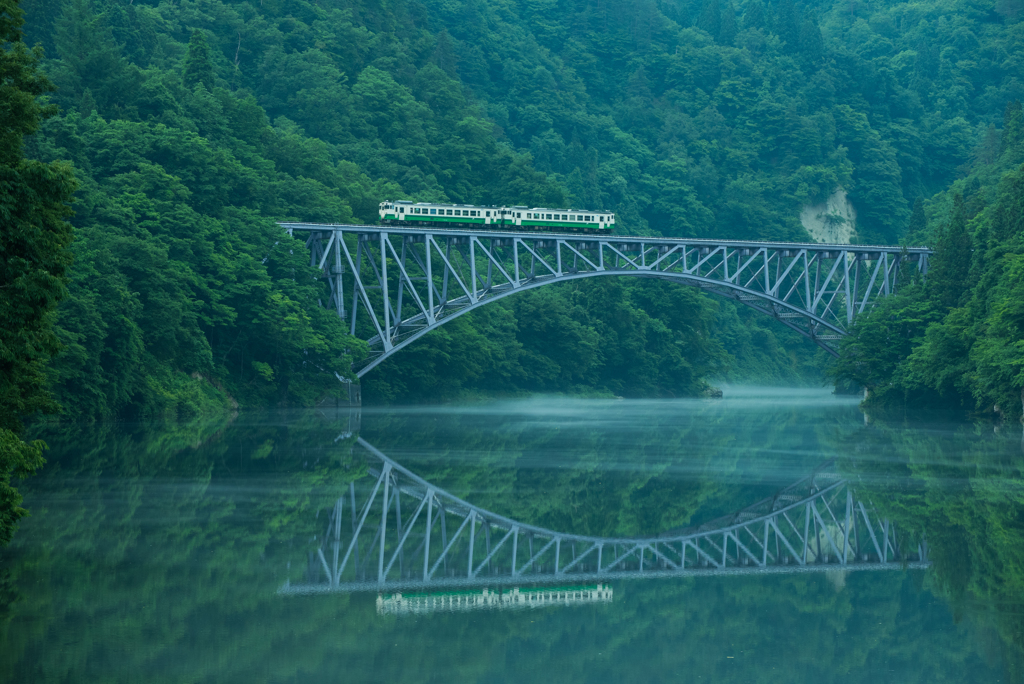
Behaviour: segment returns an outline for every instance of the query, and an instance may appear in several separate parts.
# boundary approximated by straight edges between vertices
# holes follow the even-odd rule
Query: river
[[[0,557],[0,682],[761,682],[1021,682],[1024,640],[1024,465],[1020,428],[911,415],[867,420],[855,400],[820,390],[727,388],[723,399],[638,401],[547,398],[440,407],[252,413],[175,425],[58,425],[37,430],[50,446],[44,470],[19,485],[30,513]],[[358,544],[342,580],[332,584],[330,535],[356,529],[360,506],[388,462],[407,479],[395,481],[404,533],[427,518],[402,499],[428,490],[449,503],[447,535],[470,516],[457,517],[457,500],[523,526],[602,539],[633,539],[689,529],[736,512],[824,469],[891,525],[901,551],[885,568],[842,566],[833,553],[800,567],[775,544],[778,566],[761,572],[754,554],[725,573],[695,555],[692,569],[669,573],[670,560],[628,558],[635,572],[543,575],[569,565],[568,540],[561,560],[536,563],[519,579],[493,578],[530,563],[477,555],[478,577],[457,584],[459,571],[438,559],[437,585],[374,588],[378,547]],[[422,580],[421,562],[410,542],[388,577]],[[511,530],[487,525],[487,551]]]

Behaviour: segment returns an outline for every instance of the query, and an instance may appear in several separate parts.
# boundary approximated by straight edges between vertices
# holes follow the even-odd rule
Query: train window
[[[521,213],[519,212],[517,212],[516,215],[517,218],[521,218]]]
[[[432,208],[431,210],[430,208],[430,213],[431,215],[436,214],[437,210]]]
[[[456,216],[460,216],[462,215],[461,210],[455,210],[455,212],[454,212]]]
[[[489,217],[491,216],[491,212],[490,211],[486,211],[486,216]]]
[[[404,213],[404,207],[400,207],[399,210],[400,213]]]

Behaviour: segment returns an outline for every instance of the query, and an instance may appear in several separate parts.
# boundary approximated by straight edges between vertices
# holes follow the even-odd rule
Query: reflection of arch
[[[319,548],[311,555],[306,584],[282,586],[283,593],[373,590],[424,590],[433,587],[460,587],[558,582],[601,582],[616,577],[650,577],[701,574],[738,574],[922,567],[928,566],[926,545],[902,550],[890,521],[879,518],[870,505],[858,499],[850,485],[829,464],[774,495],[737,512],[697,527],[646,538],[608,538],[569,534],[525,524],[473,505],[418,477],[360,438],[357,442],[371,457],[371,474],[338,497]]]
[[[626,275],[670,280],[698,287],[749,306],[781,321],[835,355],[834,343],[848,330],[855,317],[894,290],[903,263],[926,273],[929,250],[922,248],[698,240],[620,236],[589,236],[312,224],[281,224],[291,233],[305,231],[313,265],[323,269],[330,288],[329,306],[350,323],[351,333],[367,330],[371,358],[357,373],[360,377],[395,352],[457,316],[514,293],[549,284],[605,275]]]

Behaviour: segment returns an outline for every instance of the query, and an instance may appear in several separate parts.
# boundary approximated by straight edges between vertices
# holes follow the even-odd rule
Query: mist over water
[[[1020,428],[993,430],[991,425],[866,421],[855,398],[814,390],[725,387],[723,399],[634,401],[548,397],[453,406],[250,414],[187,425],[62,426],[42,431],[51,446],[45,471],[24,483],[25,503],[32,513],[0,560],[0,682],[106,681],[586,682],[649,681],[866,681],[1020,681],[1021,505],[1023,489]],[[374,467],[358,437],[442,491],[519,522],[562,532],[611,537],[653,535],[711,520],[771,495],[830,461],[911,540],[929,540],[930,569],[634,579],[610,577],[602,588],[568,586],[573,599],[539,600],[535,607],[513,611],[499,606],[407,612],[389,592],[280,595],[281,586],[304,581],[335,502]],[[538,592],[551,588],[525,582],[501,591]]]

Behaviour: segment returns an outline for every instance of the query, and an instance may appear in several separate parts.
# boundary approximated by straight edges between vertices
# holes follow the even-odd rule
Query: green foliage
[[[211,60],[209,47],[202,32],[197,30],[192,33],[188,47],[188,52],[185,59],[184,72],[182,78],[183,85],[190,90],[201,83],[208,91],[212,91],[214,86],[214,70]]]
[[[76,218],[78,264],[58,325],[68,351],[52,368],[54,387],[72,416],[167,415],[194,410],[185,395],[219,388],[245,406],[313,402],[340,390],[331,384],[363,350],[318,304],[328,293],[302,259],[302,247],[282,239],[274,220],[372,221],[381,198],[595,207],[615,210],[622,233],[806,240],[799,211],[843,186],[858,212],[857,240],[897,242],[912,215],[906,198],[934,195],[959,176],[971,159],[1009,158],[1022,125],[1012,61],[999,57],[1020,51],[1016,15],[953,11],[941,4],[860,6],[707,2],[672,5],[612,3],[409,4],[244,3],[216,0],[202,9],[181,3],[28,0],[30,39],[46,46],[61,114],[36,135],[29,151],[38,160],[71,159],[82,181]],[[375,378],[367,396],[404,402],[486,389],[508,392],[547,390],[669,395],[701,391],[706,376],[806,379],[817,375],[811,346],[725,306],[695,305],[682,289],[671,294],[697,313],[694,327],[664,308],[661,286],[594,283],[561,292],[531,292],[416,344],[396,361],[406,378]],[[975,216],[979,199],[965,191],[965,217]],[[554,317],[544,324],[522,318],[538,312]]]
[[[438,401],[479,393],[518,394],[532,392],[591,393],[631,397],[694,396],[707,389],[706,377],[720,374],[729,359],[715,335],[717,306],[693,289],[658,281],[603,278],[544,288],[490,305],[441,328],[419,343],[382,364],[382,370],[364,377],[365,395],[371,402],[406,403],[424,399]]]
[[[946,309],[956,307],[969,286],[968,278],[972,259],[971,238],[967,230],[967,218],[962,195],[956,193],[953,200],[953,208],[948,221],[933,237],[934,253],[930,259],[928,285],[929,294],[938,305]]]
[[[19,519],[27,515],[27,511],[21,507],[22,496],[11,484],[12,477],[23,478],[39,469],[45,463],[42,454],[46,446],[42,440],[24,441],[16,431],[0,427],[0,493],[0,547],[10,543]]]
[[[843,356],[832,371],[836,377],[855,381],[873,390],[872,402],[879,406],[918,405],[972,409],[1008,417],[1020,417],[1024,408],[1024,299],[1024,173],[1022,142],[1009,144],[991,163],[979,163],[970,176],[932,201],[932,206],[948,207],[949,216],[933,232],[930,242],[936,246],[926,283],[911,285],[880,305],[856,324],[854,334],[840,345]],[[926,233],[925,211],[915,208],[915,229],[917,236]]]
[[[37,131],[41,119],[54,113],[53,107],[40,105],[39,96],[53,88],[38,68],[42,51],[27,49],[21,39],[22,12],[15,0],[1,0],[0,5],[0,211],[0,546],[9,542],[17,520],[25,515],[18,492],[10,484],[12,477],[30,474],[42,464],[43,442],[24,443],[20,437],[23,419],[39,412],[51,413],[58,410],[45,384],[45,364],[60,347],[53,323],[58,300],[64,298],[71,259],[72,230],[66,219],[76,184],[71,168],[65,163],[45,164],[24,159],[22,151],[23,136]]]

